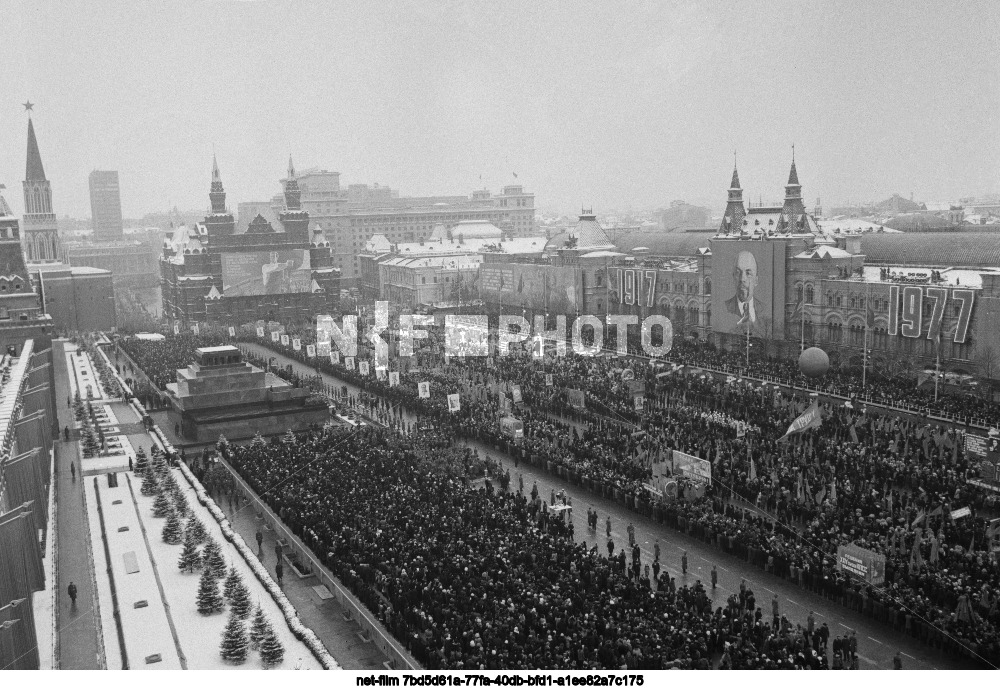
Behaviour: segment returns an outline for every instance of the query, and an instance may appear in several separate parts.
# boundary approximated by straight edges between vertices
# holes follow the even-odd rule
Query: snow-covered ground
[[[246,663],[236,667],[222,660],[218,652],[223,630],[228,619],[228,609],[223,613],[206,616],[197,612],[196,599],[200,571],[190,574],[181,572],[176,565],[183,547],[179,545],[169,545],[162,541],[161,532],[166,519],[152,517],[154,497],[143,496],[139,490],[141,481],[130,475],[141,518],[145,525],[163,589],[183,652],[189,669],[205,670],[242,668],[259,670],[261,666],[259,654],[251,652]],[[285,649],[285,660],[275,669],[321,669],[322,667],[307,647],[296,639],[290,630],[281,611],[234,546],[225,539],[219,525],[206,508],[199,503],[195,494],[179,470],[174,469],[173,474],[184,491],[187,501],[208,532],[220,546],[228,565],[235,566],[249,590],[254,604],[260,604]]]
[[[117,488],[109,488],[107,475],[95,477],[100,487],[100,500],[110,555],[110,565],[113,572],[126,651],[131,669],[182,669],[181,663],[172,635],[167,611],[160,596],[154,564],[146,547],[141,524],[125,477],[120,474]],[[93,482],[95,478],[87,478],[85,486],[88,502],[88,516],[91,521],[92,548],[97,567],[105,558]],[[102,612],[114,610],[111,598],[105,599],[105,586],[102,582],[98,587]],[[113,620],[108,624],[102,615],[102,629],[107,643],[117,633]],[[161,655],[161,661],[147,665],[145,658],[157,654]],[[137,567],[137,572],[129,572],[129,560]],[[108,658],[108,668],[122,668],[113,664],[113,660]],[[137,609],[136,604],[144,600],[148,604]],[[98,571],[98,581],[107,579],[102,577],[104,571]]]
[[[92,399],[97,400],[105,400],[105,393],[101,385],[96,371],[88,355],[71,343],[67,343],[65,347],[65,354],[69,371],[74,372],[70,379],[70,395],[74,397],[78,390],[82,399],[86,400],[89,385]]]

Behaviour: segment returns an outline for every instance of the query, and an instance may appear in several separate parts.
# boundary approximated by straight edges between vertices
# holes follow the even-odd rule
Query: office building
[[[104,171],[94,170],[89,177],[89,181],[92,215],[93,238],[95,242],[107,242],[121,240],[123,235],[123,221],[118,171]]]

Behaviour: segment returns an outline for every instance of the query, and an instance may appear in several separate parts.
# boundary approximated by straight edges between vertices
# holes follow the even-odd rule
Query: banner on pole
[[[264,327],[260,326],[256,328],[256,333],[258,338],[264,338],[265,336],[265,331]]]
[[[368,376],[370,372],[369,365],[369,361],[360,361],[358,364],[359,373],[364,376]]]
[[[175,323],[173,327],[173,331],[175,335],[179,335],[180,327],[178,326],[180,325]]]
[[[281,334],[280,339],[280,341],[282,345],[287,347],[289,344],[289,336],[286,334]]]
[[[545,383],[546,387],[552,387],[554,383],[552,374],[546,374],[545,377]]]
[[[638,395],[634,397],[635,410],[642,411],[644,408],[644,397]]]
[[[971,515],[971,510],[969,507],[965,507],[951,511],[950,515],[952,520],[955,520]]]
[[[276,331],[271,331],[271,336],[272,342],[279,342],[280,338],[280,334]]]
[[[331,363],[336,364],[340,364],[341,360],[341,356],[339,351],[332,351],[330,354],[330,359]]]
[[[236,331],[235,327],[231,326],[228,328],[229,336],[231,337],[235,337],[236,335]]]
[[[694,456],[675,450],[672,452],[674,471],[688,478],[693,481],[704,484],[711,484],[712,471],[710,462]]]
[[[353,371],[355,367],[355,357],[346,357],[344,360],[344,365],[346,369]]]
[[[430,381],[426,381],[418,383],[418,394],[420,398],[426,399],[430,397]]]
[[[306,348],[307,355],[310,359],[316,356],[316,346],[313,344],[308,344]]]
[[[566,389],[567,401],[570,406],[578,408],[585,408],[585,395],[584,391],[577,389]]]
[[[514,385],[512,389],[512,399],[515,404],[520,404],[522,401],[522,397],[521,390],[519,385]]]
[[[388,377],[389,385],[392,387],[398,386],[400,381],[400,373],[397,371],[389,372]]]
[[[460,410],[460,397],[458,393],[448,394],[448,406],[449,412],[455,413]]]
[[[822,421],[822,415],[817,403],[813,402],[802,414],[793,421],[785,435],[778,439],[779,441],[787,438],[793,434],[800,433],[811,428],[820,428]]]
[[[199,324],[196,323],[192,325],[192,331],[196,336],[200,335],[200,331]]]
[[[885,580],[885,556],[852,544],[838,546],[837,555],[837,566],[840,571],[860,578],[867,583],[874,585],[882,585]]]

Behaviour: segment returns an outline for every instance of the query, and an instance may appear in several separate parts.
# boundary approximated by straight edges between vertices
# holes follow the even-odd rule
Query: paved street
[[[655,540],[659,539],[661,547],[661,565],[677,579],[678,584],[693,584],[699,578],[710,590],[710,572],[713,564],[718,567],[719,585],[712,597],[716,606],[724,606],[728,595],[738,592],[741,578],[745,578],[766,614],[770,612],[770,601],[774,593],[778,593],[781,613],[794,623],[804,624],[810,611],[815,611],[816,625],[826,621],[830,627],[831,639],[852,629],[857,631],[859,657],[862,669],[891,668],[894,654],[901,650],[906,669],[944,669],[963,668],[960,664],[945,655],[870,619],[784,580],[752,567],[742,560],[626,509],[618,504],[591,493],[582,487],[575,487],[548,473],[523,464],[516,468],[511,458],[479,443],[471,443],[479,452],[500,460],[511,473],[511,488],[517,490],[519,473],[523,473],[526,493],[535,481],[545,501],[553,491],[567,490],[572,500],[574,528],[577,539],[593,544],[596,537],[600,550],[606,554],[605,520],[609,514],[612,519],[612,536],[617,550],[628,545],[627,524],[632,521],[642,553],[642,564],[652,564]],[[263,356],[276,357],[280,366],[292,364],[297,374],[313,375],[315,371],[289,358],[252,343],[241,345]],[[599,528],[596,534],[588,529],[586,520],[587,506],[594,506],[600,513]],[[334,386],[347,385],[350,393],[356,395],[361,390],[334,377],[324,374],[324,382]],[[681,573],[681,557],[685,548],[688,552],[689,572],[685,578]],[[404,415],[408,422],[416,421],[412,416]]]
[[[91,555],[88,522],[85,517],[84,487],[77,442],[73,437],[68,443],[61,439],[55,444],[56,460],[56,472],[54,481],[57,493],[57,537],[58,551],[55,569],[58,589],[58,612],[57,616],[59,669],[85,670],[103,668],[103,661],[100,657],[97,612],[95,608],[93,560]],[[74,426],[73,410],[65,404],[70,390],[68,369],[64,354],[65,341],[55,340],[53,344],[53,351],[57,415],[60,429]],[[76,606],[72,607],[67,591],[71,581],[76,585],[78,592]],[[70,463],[76,464],[77,476],[74,482],[70,469]]]

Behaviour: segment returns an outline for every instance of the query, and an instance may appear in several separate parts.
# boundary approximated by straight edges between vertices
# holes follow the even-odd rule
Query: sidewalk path
[[[103,668],[99,643],[98,615],[95,606],[93,561],[90,550],[91,543],[84,505],[84,487],[77,441],[66,442],[61,439],[55,443],[56,463],[55,483],[57,495],[57,516],[58,552],[56,562],[57,610],[59,669],[87,670]],[[73,410],[65,404],[70,389],[68,369],[64,354],[67,341],[53,340],[53,352],[57,415],[59,429],[74,425]],[[67,591],[70,581],[76,585],[78,593],[76,606],[72,607]],[[70,469],[70,462],[76,465],[77,476],[74,482]]]

